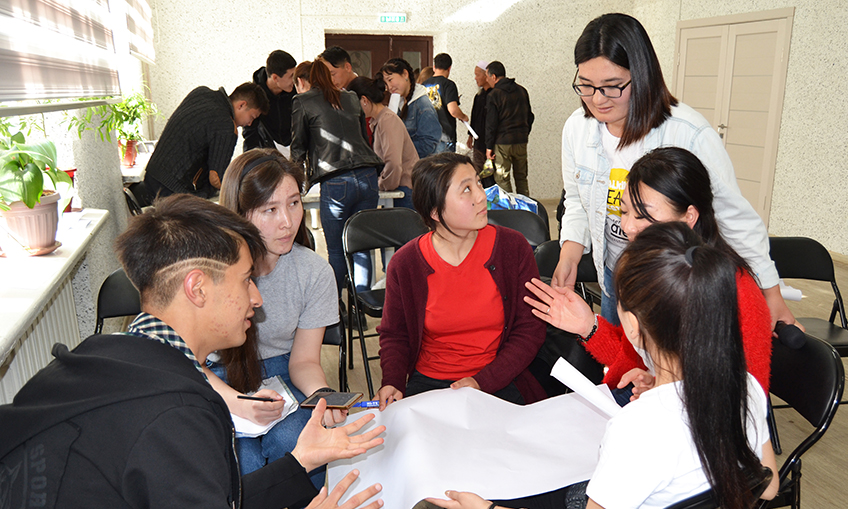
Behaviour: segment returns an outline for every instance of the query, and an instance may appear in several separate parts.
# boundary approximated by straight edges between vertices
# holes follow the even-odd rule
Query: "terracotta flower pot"
[[[132,167],[135,165],[137,154],[137,140],[122,140],[120,143],[123,148],[124,152],[122,163],[123,166],[128,167]]]
[[[23,202],[15,202],[10,205],[10,210],[0,212],[5,222],[5,229],[8,230],[7,235],[0,235],[0,241],[7,245],[2,246],[4,251],[9,252],[20,248],[19,244],[27,247],[31,251],[43,250],[54,246],[56,242],[56,237],[58,222],[58,208],[57,204],[60,198],[59,193],[54,193],[42,196],[40,201],[33,209],[29,209]],[[9,233],[13,238],[8,238]]]

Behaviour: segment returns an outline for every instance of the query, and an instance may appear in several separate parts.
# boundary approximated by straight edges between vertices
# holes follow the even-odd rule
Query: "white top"
[[[256,278],[256,284],[264,301],[263,306],[257,309],[254,321],[257,328],[258,346],[260,358],[265,359],[290,353],[296,329],[312,329],[331,325],[339,322],[337,292],[333,272],[328,262],[309,249],[295,243],[290,252],[280,257],[275,267],[269,274]]]
[[[643,508],[664,508],[673,503],[703,492],[710,488],[695,447],[678,391],[682,389],[680,382],[662,385],[642,394],[639,399],[627,405],[609,421],[601,445],[599,462],[587,488],[587,495],[606,509]],[[766,395],[754,377],[748,373],[748,404],[751,418],[747,424],[747,438],[752,449],[761,460],[762,446],[769,438],[766,420]]]

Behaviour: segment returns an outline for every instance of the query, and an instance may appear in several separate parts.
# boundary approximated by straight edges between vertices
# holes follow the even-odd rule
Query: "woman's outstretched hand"
[[[533,314],[544,321],[560,329],[585,337],[589,335],[594,325],[594,314],[591,309],[582,298],[569,288],[554,288],[538,279],[534,278],[529,282],[525,283],[526,288],[537,298],[524,297],[524,301],[533,307]]]

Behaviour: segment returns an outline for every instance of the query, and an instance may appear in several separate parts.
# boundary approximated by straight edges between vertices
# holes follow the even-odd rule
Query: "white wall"
[[[157,65],[150,67],[153,99],[167,116],[193,87],[200,85],[230,89],[247,80],[273,49],[284,49],[299,60],[312,59],[324,49],[324,32],[388,33],[433,35],[435,53],[448,52],[454,59],[452,78],[458,84],[463,110],[469,114],[476,88],[472,80],[474,63],[482,59],[503,61],[508,75],[528,89],[536,119],[528,147],[531,194],[539,198],[558,198],[561,187],[560,135],[563,122],[580,103],[569,87],[573,72],[573,45],[586,23],[603,12],[629,12],[640,19],[650,34],[669,82],[674,53],[676,21],[787,7],[781,0],[722,0],[706,3],[695,0],[615,0],[597,1],[521,0],[490,22],[479,22],[479,14],[466,23],[444,23],[445,18],[474,1],[314,0],[309,2],[254,0],[249,11],[237,11],[234,7],[246,5],[222,0],[153,0]],[[837,201],[845,192],[848,175],[843,165],[848,156],[844,135],[848,128],[848,84],[844,78],[848,57],[840,30],[848,24],[848,11],[841,0],[797,0],[771,215],[770,232],[779,235],[801,235],[816,238],[831,250],[848,255],[848,222],[840,212]],[[377,22],[378,12],[407,12],[409,22],[404,25],[382,25]],[[157,122],[157,133],[165,125],[163,120]],[[499,2],[487,1],[487,9]],[[833,140],[826,145],[817,140]]]

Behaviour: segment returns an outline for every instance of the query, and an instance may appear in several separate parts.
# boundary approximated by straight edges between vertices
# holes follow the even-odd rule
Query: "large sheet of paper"
[[[563,395],[526,406],[515,405],[474,389],[464,388],[459,390],[446,389],[424,393],[393,403],[383,413],[372,409],[377,418],[368,426],[386,425],[384,444],[354,459],[332,462],[328,469],[329,487],[334,487],[342,477],[355,467],[361,474],[341,502],[375,482],[383,485],[380,495],[388,509],[410,509],[421,499],[434,496],[441,497],[447,489],[475,492],[487,499],[509,499],[542,493],[588,479],[597,464],[599,447],[608,419],[605,414],[578,394]],[[601,389],[611,398],[605,385]]]

